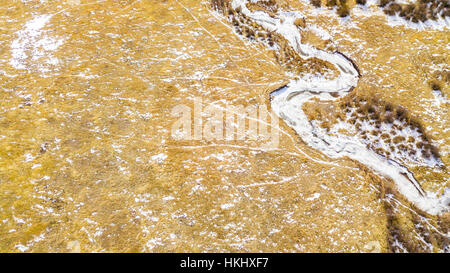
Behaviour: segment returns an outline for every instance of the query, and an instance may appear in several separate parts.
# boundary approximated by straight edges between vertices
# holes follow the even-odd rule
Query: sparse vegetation
[[[252,11],[261,10],[272,16],[273,18],[278,11],[278,5],[276,1],[274,0],[265,0],[267,1],[262,1],[254,3],[251,2],[247,3],[247,8]]]
[[[375,98],[360,97],[360,96],[353,94],[342,99],[339,105],[339,109],[350,117],[345,120],[340,114],[335,115],[337,119],[344,120],[348,123],[354,125],[360,136],[365,140],[368,134],[373,137],[378,137],[386,143],[392,143],[390,151],[383,150],[380,154],[388,156],[397,149],[410,155],[420,155],[424,158],[429,159],[433,157],[439,160],[440,156],[437,148],[433,146],[421,123],[416,119],[411,116],[405,108],[391,104]],[[421,136],[416,139],[397,134],[407,127],[412,131],[415,131]],[[363,122],[370,123],[374,129],[368,132],[361,132],[356,125]],[[381,130],[381,123],[389,124],[394,129],[388,133]],[[381,150],[373,144],[376,139],[371,139],[372,143],[367,146],[378,153]]]
[[[402,17],[415,23],[422,22],[429,20],[436,20],[440,17],[446,17],[450,16],[450,3],[445,0],[417,0],[415,3],[403,4],[398,3],[394,0],[380,0],[379,6],[384,8],[385,13],[392,16],[397,14]]]
[[[446,17],[450,17],[450,2],[446,0],[418,0],[414,3],[403,4],[395,1],[397,0],[380,0],[378,4],[387,15],[393,16],[397,14],[405,19],[415,23],[422,22],[429,20],[436,20],[440,17],[444,18]],[[344,17],[349,16],[351,7],[348,0],[326,0],[325,5],[329,8],[337,8],[336,10],[339,16]],[[311,0],[311,4],[316,7],[321,7],[323,1],[317,0]],[[355,3],[361,5],[365,5],[368,0],[356,0]]]

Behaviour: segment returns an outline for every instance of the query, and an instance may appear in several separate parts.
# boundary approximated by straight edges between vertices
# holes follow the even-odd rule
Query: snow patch
[[[36,66],[38,71],[44,74],[50,71],[52,67],[56,66],[60,61],[52,55],[52,52],[58,49],[63,44],[64,40],[62,39],[57,39],[53,37],[49,37],[43,29],[53,16],[51,15],[41,15],[27,22],[22,30],[17,32],[17,38],[11,43],[11,61],[8,63],[16,69],[25,70]]]

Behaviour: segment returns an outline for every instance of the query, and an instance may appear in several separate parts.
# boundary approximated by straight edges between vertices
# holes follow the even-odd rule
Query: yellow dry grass
[[[57,1],[42,3],[38,1],[7,1],[0,6],[0,251],[105,252],[273,251],[286,252],[316,251],[320,252],[369,251],[374,244],[388,252],[390,231],[383,197],[385,181],[357,163],[346,159],[330,160],[305,145],[286,124],[280,122],[280,148],[270,151],[261,150],[256,142],[176,141],[170,137],[170,127],[176,119],[170,115],[173,107],[182,104],[193,106],[194,97],[202,97],[205,104],[220,101],[236,105],[269,104],[269,92],[287,79],[284,70],[275,60],[274,54],[262,45],[239,38],[223,18],[212,16],[208,7],[194,0],[160,1],[103,1],[81,0],[79,4]],[[437,32],[432,34],[387,28],[381,19],[363,19],[357,24],[364,29],[358,32],[343,30],[334,37],[339,48],[351,53],[364,72],[360,89],[406,107],[422,118],[425,126],[433,126],[433,136],[448,145],[448,131],[432,114],[445,118],[445,113],[423,111],[426,104],[416,104],[417,98],[430,99],[423,65],[435,60],[434,54],[445,56],[448,33]],[[63,38],[63,44],[51,54],[60,61],[43,74],[39,67],[39,60],[26,59],[26,69],[16,69],[9,64],[11,54],[10,45],[27,21],[44,14],[55,14],[44,28],[45,36]],[[417,40],[436,47],[420,54],[410,43]],[[335,22],[319,16],[308,21],[330,29]],[[309,8],[297,1],[288,1],[291,8],[305,11]],[[388,67],[381,67],[393,54],[399,57]],[[160,154],[168,156],[164,161],[151,159]],[[358,37],[363,47],[346,37]],[[409,46],[400,46],[400,40]],[[429,219],[432,224],[439,220]]]

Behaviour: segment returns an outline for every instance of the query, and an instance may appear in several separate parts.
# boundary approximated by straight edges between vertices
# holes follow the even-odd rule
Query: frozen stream
[[[316,97],[322,100],[336,100],[348,94],[357,84],[360,76],[357,68],[353,62],[339,52],[331,53],[319,50],[309,45],[301,43],[301,37],[295,20],[303,16],[298,12],[280,12],[274,17],[261,10],[251,11],[247,8],[247,3],[259,1],[233,0],[231,5],[234,10],[238,10],[248,18],[269,31],[274,32],[284,37],[298,54],[305,59],[313,57],[327,61],[335,66],[340,74],[333,79],[327,79],[323,77],[317,77],[310,79],[293,80],[284,87],[271,94],[271,105],[274,112],[296,131],[306,144],[320,151],[331,158],[348,157],[358,161],[384,176],[392,178],[403,195],[423,210],[433,214],[439,214],[449,210],[450,198],[450,190],[446,189],[444,196],[438,197],[431,193],[425,192],[409,170],[398,162],[378,154],[367,148],[367,145],[356,138],[344,135],[332,136],[314,126],[308,119],[302,108],[303,104]]]

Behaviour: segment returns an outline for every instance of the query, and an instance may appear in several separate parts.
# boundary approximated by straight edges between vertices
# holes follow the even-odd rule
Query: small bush
[[[419,22],[423,22],[427,20],[427,14],[426,16],[427,10],[426,4],[420,4],[415,6],[413,14],[412,21],[416,23]]]
[[[394,15],[397,13],[400,13],[402,10],[402,8],[400,4],[394,3],[390,5],[384,10],[386,14],[393,16]]]
[[[409,4],[403,7],[401,12],[400,15],[401,16],[406,18],[409,19],[411,18],[414,11],[415,6],[413,4]]]
[[[350,12],[349,7],[347,1],[348,0],[340,0],[340,5],[337,11],[337,12],[340,17],[345,17],[350,15]]]
[[[321,7],[321,0],[311,0],[311,4],[316,7]]]
[[[335,0],[327,0],[326,5],[328,7],[333,7],[337,5],[337,1]]]
[[[346,17],[350,15],[350,12],[348,7],[344,6],[340,6],[337,11],[338,15],[341,17]]]
[[[441,86],[440,85],[437,81],[434,81],[430,83],[432,90],[439,91],[441,90]]]
[[[394,1],[395,0],[380,0],[379,6],[381,7],[385,7],[386,6],[390,3]]]

